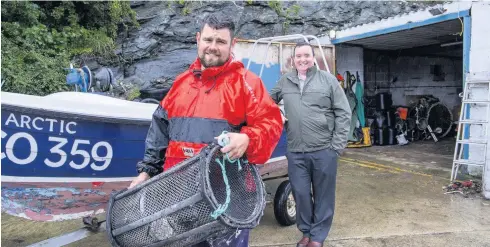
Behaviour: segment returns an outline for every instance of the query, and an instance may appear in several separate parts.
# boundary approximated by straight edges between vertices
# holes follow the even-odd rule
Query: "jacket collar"
[[[221,66],[208,68],[207,68],[203,70],[202,71],[201,66],[202,65],[198,57],[193,63],[192,63],[189,69],[193,74],[204,79],[215,79],[221,74],[232,71],[236,71],[242,68],[244,68],[244,66],[241,62],[237,61],[235,61],[230,57],[226,63]]]
[[[294,67],[287,77],[290,80],[294,83],[297,84],[299,84],[298,70],[295,68]],[[318,70],[316,66],[315,65],[309,68],[308,68],[305,81],[305,84],[316,74],[317,70]]]
[[[209,88],[204,93],[208,93],[215,87],[218,82],[218,77],[226,74],[230,72],[237,72],[241,70],[245,66],[239,61],[235,61],[231,56],[226,63],[221,66],[215,67],[207,68],[203,70],[201,68],[201,63],[198,57],[189,68],[189,71],[196,77],[200,78],[202,80],[193,80],[190,84],[194,87],[198,88],[204,86]],[[212,85],[208,86],[206,85],[208,81],[212,81]]]

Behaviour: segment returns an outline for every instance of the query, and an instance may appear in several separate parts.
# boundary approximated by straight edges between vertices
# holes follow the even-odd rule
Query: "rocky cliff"
[[[286,2],[274,1],[218,1],[212,2],[202,1],[186,2],[181,0],[164,2],[156,1],[135,1],[130,4],[135,11],[141,28],[127,33],[120,38],[117,53],[126,62],[112,68],[118,80],[128,84],[136,84],[144,88],[165,87],[172,81],[175,76],[185,70],[196,57],[196,47],[195,36],[204,17],[210,13],[221,12],[233,16],[237,28],[236,36],[240,38],[249,39],[287,34],[298,33],[317,35],[324,35],[330,30],[338,30],[349,26],[353,26],[378,20],[395,15],[418,10],[427,6],[437,4],[436,2],[376,1],[332,1],[314,2],[290,1]]]

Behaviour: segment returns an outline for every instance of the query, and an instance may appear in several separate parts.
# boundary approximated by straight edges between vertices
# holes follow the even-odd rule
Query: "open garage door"
[[[459,95],[463,91],[464,75],[468,72],[471,16],[470,11],[471,3],[453,3],[402,15],[338,31],[332,41],[336,46],[337,72],[347,80],[354,75],[355,80],[361,82],[364,88],[364,100],[366,127],[371,127],[371,139],[375,146],[395,145],[400,144],[399,136],[403,135],[404,139],[415,145],[409,145],[399,149],[393,156],[403,156],[411,152],[420,154],[432,153],[441,155],[442,161],[450,166],[454,150],[454,136],[461,106],[461,99]]]

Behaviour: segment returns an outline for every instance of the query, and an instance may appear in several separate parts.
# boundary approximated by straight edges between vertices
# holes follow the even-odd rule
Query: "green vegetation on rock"
[[[18,1],[14,2],[2,2],[1,52],[2,58],[1,78],[3,83],[2,90],[12,92],[36,95],[42,95],[67,90],[65,79],[70,62],[76,61],[79,56],[93,56],[109,58],[114,56],[115,42],[118,33],[138,26],[134,13],[131,9],[128,2],[119,1],[103,2],[80,1],[44,2]],[[74,66],[79,67],[80,63]]]
[[[277,0],[272,0],[274,1],[268,1],[268,3],[269,7],[273,9],[277,14],[279,17],[283,17],[285,19],[283,23],[283,35],[287,34],[290,25],[292,20],[299,17],[299,13],[302,7],[296,4],[290,6],[290,7],[286,8],[282,6],[281,2]]]

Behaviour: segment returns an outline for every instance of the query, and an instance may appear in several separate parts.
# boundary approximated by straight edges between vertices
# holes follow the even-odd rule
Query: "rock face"
[[[125,64],[112,68],[118,80],[141,81],[145,87],[160,87],[158,83],[171,81],[180,73],[184,71],[195,59],[197,54],[195,37],[202,20],[211,13],[217,12],[231,16],[235,20],[237,38],[250,39],[296,33],[322,35],[333,29],[336,30],[382,19],[387,17],[420,9],[436,3],[431,2],[379,1],[328,1],[324,2],[298,1],[285,2],[275,1],[236,1],[218,2],[196,1],[192,2],[176,1],[161,2],[157,1],[134,1],[130,4],[136,12],[140,26],[139,30],[134,30],[118,40],[119,48],[117,54],[124,58]]]

